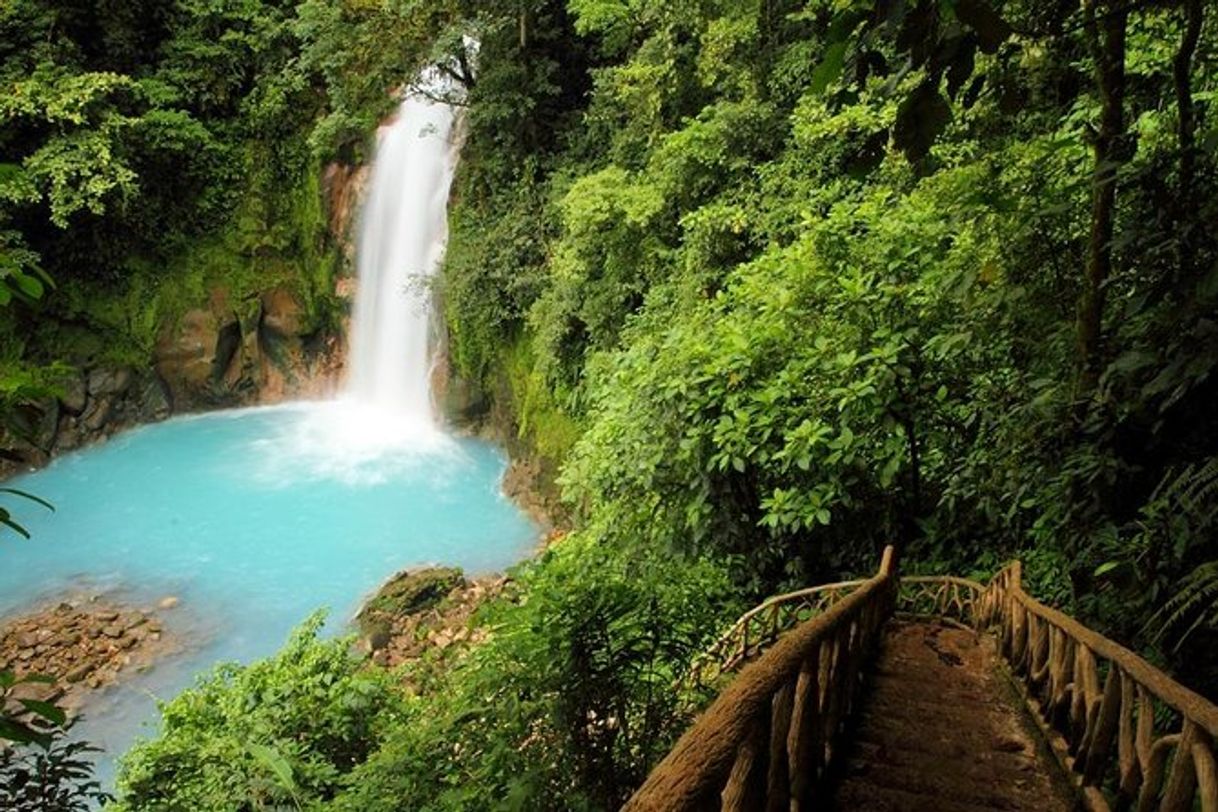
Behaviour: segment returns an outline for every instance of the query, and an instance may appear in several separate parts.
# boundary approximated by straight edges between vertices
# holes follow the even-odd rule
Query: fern
[[[1167,510],[1182,516],[1195,530],[1208,529],[1218,517],[1218,456],[1209,458],[1203,465],[1188,465],[1174,478],[1170,471],[1156,489],[1144,511],[1148,517]]]
[[[1199,628],[1218,628],[1218,561],[1211,561],[1197,567],[1179,583],[1179,591],[1148,621],[1148,627],[1154,629],[1152,638],[1157,644],[1168,640],[1174,640],[1174,650],[1178,651],[1188,637]]]
[[[1178,474],[1168,472],[1143,510],[1143,518],[1138,546],[1144,549],[1163,546],[1165,542],[1172,542],[1172,551],[1177,558],[1183,558],[1194,546],[1212,540],[1218,520],[1218,455],[1199,465],[1188,465]],[[1218,560],[1211,560],[1197,566],[1175,584],[1175,593],[1148,621],[1145,628],[1156,643],[1171,642],[1178,651],[1187,638],[1200,628],[1218,629]]]

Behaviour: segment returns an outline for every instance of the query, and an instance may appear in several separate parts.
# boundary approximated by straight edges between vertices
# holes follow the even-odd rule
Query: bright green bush
[[[122,760],[114,812],[185,809],[236,810],[298,806],[334,796],[350,773],[378,747],[386,730],[403,717],[402,699],[386,673],[367,667],[351,653],[351,638],[324,640],[317,638],[325,617],[320,612],[294,631],[284,648],[272,657],[247,666],[225,665],[162,707],[162,729],[158,737],[137,745]]]
[[[333,808],[353,812],[482,809],[616,809],[687,724],[689,708],[672,688],[691,660],[739,611],[725,567],[708,560],[682,559],[643,547],[622,548],[607,543],[595,527],[567,538],[517,571],[514,595],[484,607],[478,619],[493,635],[452,672],[438,676],[411,704],[406,719],[391,729],[379,751],[354,773]]]

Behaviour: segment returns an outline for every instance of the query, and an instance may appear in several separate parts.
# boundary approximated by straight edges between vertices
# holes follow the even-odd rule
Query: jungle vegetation
[[[333,268],[319,242],[316,177],[323,162],[365,160],[369,133],[394,103],[390,91],[427,64],[443,64],[460,84],[467,133],[451,211],[451,242],[438,290],[457,373],[514,414],[521,444],[556,470],[571,533],[515,572],[512,591],[479,612],[492,637],[458,663],[415,665],[405,693],[307,624],[277,657],[245,669],[223,668],[165,707],[165,732],[126,755],[113,809],[616,809],[687,723],[691,707],[669,687],[701,646],[744,607],[785,588],[871,570],[884,543],[898,542],[905,570],[987,575],[1017,555],[1036,594],[1142,653],[1199,691],[1218,697],[1218,173],[1218,32],[1203,0],[304,0],[183,0],[118,4],[17,0],[0,10],[0,237],[4,335],[2,393],[11,407],[85,352],[148,353],[148,337],[210,253],[215,274],[280,273],[316,290]]]

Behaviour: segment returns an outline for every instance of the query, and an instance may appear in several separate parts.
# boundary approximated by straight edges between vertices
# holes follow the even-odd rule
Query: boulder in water
[[[362,626],[366,621],[373,622],[378,616],[392,618],[404,616],[433,608],[453,590],[465,584],[463,572],[459,568],[445,567],[427,567],[419,569],[403,571],[391,577],[363,607],[357,616]]]

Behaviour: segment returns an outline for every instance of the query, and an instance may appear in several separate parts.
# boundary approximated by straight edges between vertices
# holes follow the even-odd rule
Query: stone
[[[132,383],[133,377],[132,370],[126,367],[114,368],[103,368],[95,368],[89,372],[87,382],[87,390],[90,395],[120,395],[126,392]]]
[[[281,337],[296,337],[304,334],[304,307],[292,292],[284,287],[280,286],[264,293],[262,297],[262,328]]]
[[[78,416],[83,412],[87,404],[88,396],[88,387],[86,378],[83,374],[77,373],[67,377],[61,384],[62,392],[59,401],[64,411],[73,416]]]
[[[64,679],[69,683],[78,683],[85,679],[93,670],[93,664],[85,662],[72,669],[65,674]]]
[[[1025,750],[1025,743],[1022,741],[1012,736],[1000,736],[993,743],[993,749],[1000,752],[1017,753]]]
[[[118,625],[108,625],[102,628],[102,633],[107,637],[114,639],[122,638],[123,631],[122,627]]]
[[[461,569],[445,567],[429,567],[420,569],[403,571],[393,576],[357,614],[357,620],[365,633],[372,631],[377,623],[382,623],[388,618],[400,617],[433,608],[457,586],[465,583]]]
[[[180,602],[179,598],[175,596],[167,596],[158,601],[158,608],[162,610],[169,610],[178,606]]]
[[[110,421],[114,408],[114,402],[112,397],[108,395],[102,395],[93,398],[81,418],[81,425],[87,432],[97,432],[104,428]]]
[[[189,400],[190,394],[205,387],[212,379],[214,355],[220,328],[219,319],[208,309],[193,309],[184,314],[177,325],[166,328],[159,336],[154,351],[155,367],[158,374],[165,380],[173,394],[174,401],[181,399]]]
[[[25,406],[28,413],[27,421],[31,430],[28,436],[39,450],[49,454],[56,445],[60,429],[61,417],[61,408],[58,399],[53,397],[41,399],[37,404]]]
[[[365,639],[367,649],[374,652],[386,647],[390,641],[391,637],[390,630],[387,624],[381,623],[371,624],[371,626],[367,631]]]
[[[169,388],[159,376],[155,374],[141,385],[137,406],[138,412],[137,419],[141,422],[154,422],[166,419],[172,414],[173,408]]]

